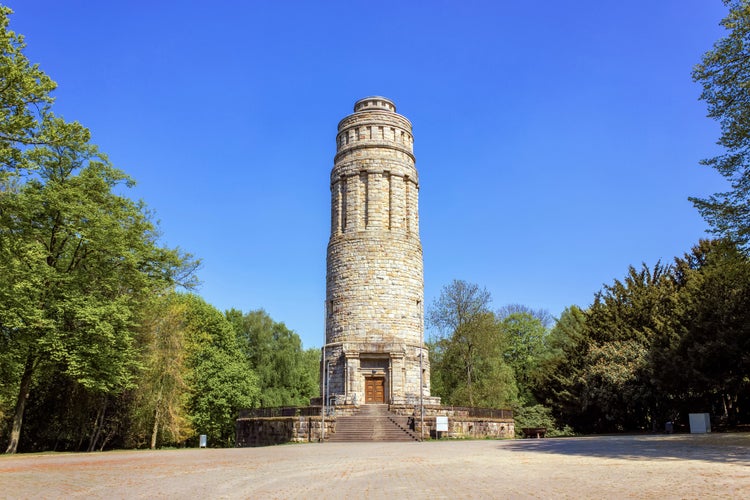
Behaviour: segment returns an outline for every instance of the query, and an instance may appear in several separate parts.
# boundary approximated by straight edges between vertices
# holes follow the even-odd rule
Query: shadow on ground
[[[701,460],[713,462],[732,463],[750,466],[750,433],[716,434],[711,434],[599,436],[572,438],[534,439],[523,439],[504,442],[502,448],[522,452],[542,453],[564,455],[636,460],[647,459]]]

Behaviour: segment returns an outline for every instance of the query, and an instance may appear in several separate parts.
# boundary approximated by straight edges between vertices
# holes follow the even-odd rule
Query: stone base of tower
[[[329,344],[324,347],[323,375],[321,379],[321,393],[329,405],[396,404],[405,405],[440,404],[440,398],[430,396],[429,378],[430,374],[427,349],[421,346],[416,346],[395,342],[344,342]]]

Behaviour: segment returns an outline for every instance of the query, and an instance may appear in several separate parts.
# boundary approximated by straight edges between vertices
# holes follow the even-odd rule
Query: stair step
[[[337,417],[334,432],[330,434],[329,441],[336,442],[394,441],[412,441],[417,440],[416,435],[406,429],[407,417],[402,417],[391,414],[388,410],[388,405],[362,405],[356,415]]]

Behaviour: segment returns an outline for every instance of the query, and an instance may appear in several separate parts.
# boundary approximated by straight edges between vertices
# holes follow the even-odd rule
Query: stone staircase
[[[388,404],[379,405],[369,404],[360,406],[358,413],[352,416],[344,416],[336,417],[335,431],[329,435],[328,442],[360,442],[375,441],[379,442],[392,441],[419,441],[417,435],[407,428],[408,417],[402,417],[391,414],[388,410]]]

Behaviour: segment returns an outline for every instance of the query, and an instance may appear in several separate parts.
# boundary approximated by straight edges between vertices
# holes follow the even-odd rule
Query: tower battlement
[[[383,148],[401,152],[413,163],[415,159],[413,153],[413,146],[412,125],[409,120],[395,112],[395,107],[391,102],[390,107],[374,104],[369,106],[371,98],[357,102],[363,106],[355,106],[355,112],[341,120],[338,125],[336,162],[351,152],[365,148]],[[375,100],[379,103],[383,101]]]

